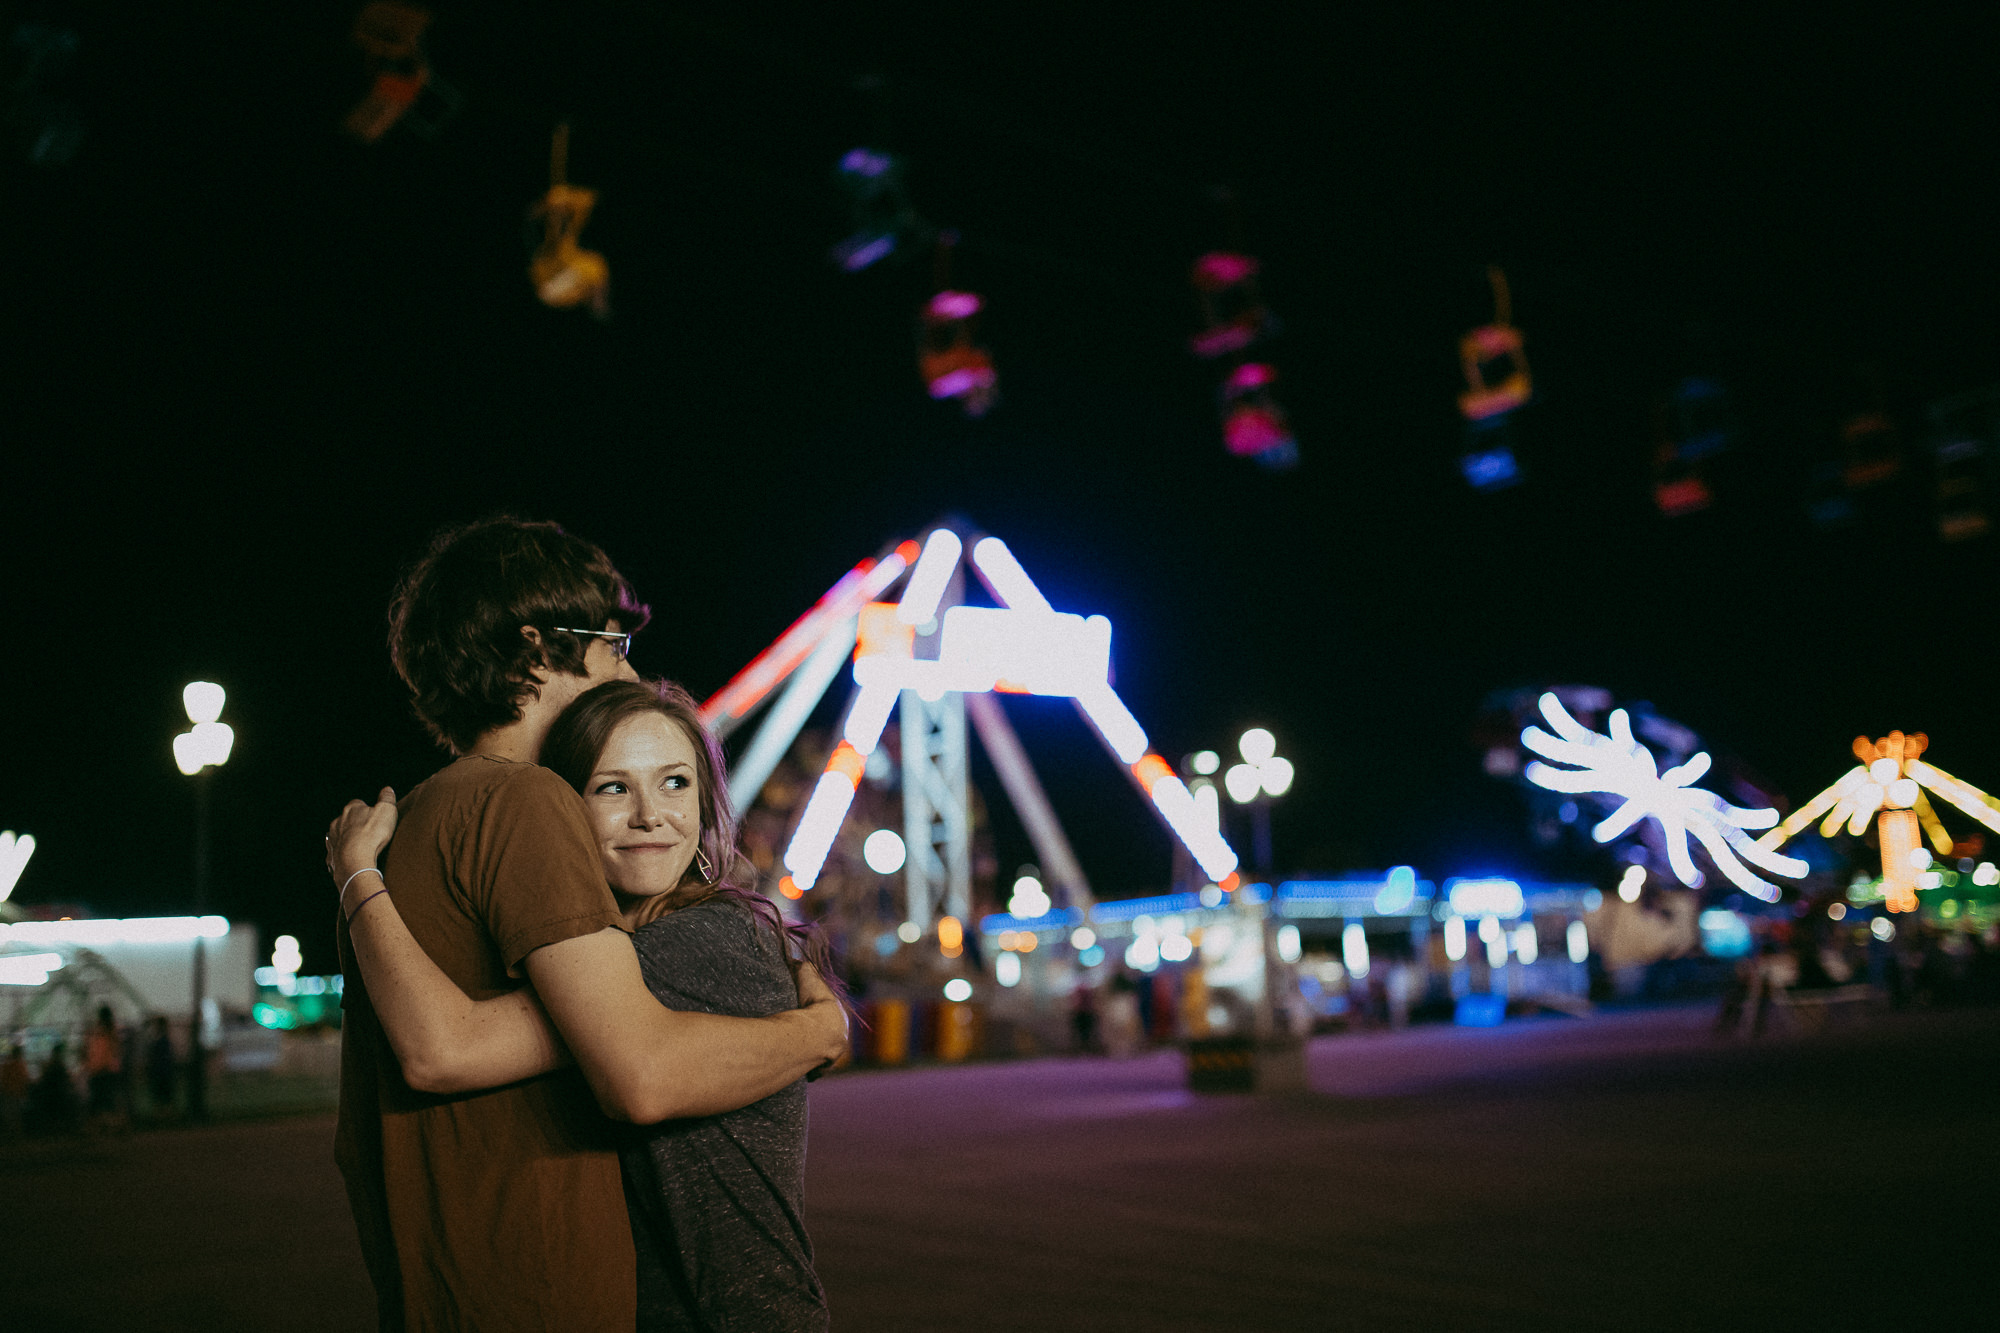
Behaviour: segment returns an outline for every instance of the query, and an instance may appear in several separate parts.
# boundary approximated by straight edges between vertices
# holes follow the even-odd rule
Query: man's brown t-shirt
[[[386,1330],[577,1331],[628,1333],[635,1325],[635,1260],[612,1129],[575,1069],[477,1093],[438,1097],[409,1089],[372,1007],[343,920],[338,939],[345,978],[341,1094],[336,1147]],[[606,883],[581,800],[556,774],[535,765],[474,756],[461,759],[408,793],[383,868],[398,911],[429,957],[475,1001],[493,997],[520,985],[520,961],[538,947],[624,925]]]

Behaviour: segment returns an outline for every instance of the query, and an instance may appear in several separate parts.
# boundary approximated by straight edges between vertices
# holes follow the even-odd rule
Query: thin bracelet
[[[352,912],[347,913],[346,919],[350,924],[364,907],[376,898],[385,895],[389,890],[385,883],[383,887],[362,900]]]
[[[376,867],[366,867],[352,873],[343,883],[339,892],[339,897],[343,900],[347,888],[351,885],[353,880],[363,874],[370,873],[376,873],[379,877],[381,873]],[[386,887],[386,878],[384,882]]]

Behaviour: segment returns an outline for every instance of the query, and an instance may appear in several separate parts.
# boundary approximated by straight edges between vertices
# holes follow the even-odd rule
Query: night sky
[[[341,800],[437,767],[386,660],[384,609],[397,572],[439,524],[500,511],[552,518],[606,546],[656,612],[634,663],[712,692],[858,559],[949,511],[1007,539],[1059,608],[1111,617],[1118,688],[1169,758],[1267,724],[1300,774],[1276,815],[1280,869],[1333,871],[1410,860],[1426,874],[1537,870],[1518,790],[1482,775],[1470,731],[1490,691],[1559,681],[1597,684],[1684,722],[1799,801],[1839,775],[1858,731],[1928,730],[1938,764],[1984,786],[2000,785],[2000,725],[1989,707],[1996,538],[1941,544],[1932,515],[1925,404],[2000,381],[1992,27],[1953,27],[1904,7],[1759,7],[1760,17],[1396,6],[1376,17],[1316,5],[872,11],[624,3],[441,5],[428,50],[465,107],[433,140],[399,129],[363,148],[336,128],[365,85],[349,4],[50,4],[4,7],[82,34],[70,97],[88,129],[71,163],[30,166],[13,122],[0,180],[9,259],[0,376],[10,677],[0,823],[41,840],[17,899],[147,915],[190,905],[192,793],[169,756],[186,679],[222,682],[238,751],[215,781],[215,909],[304,939],[307,970],[331,970],[331,900],[316,841]],[[850,225],[832,166],[858,142],[906,155],[917,211],[962,235],[952,282],[986,294],[1002,401],[983,421],[926,400],[913,363],[912,316],[931,284],[930,256],[843,275],[826,256]],[[1196,254],[1227,245],[1258,254],[1283,333],[1271,349],[1305,463],[1276,475],[1223,453],[1186,270]],[[1008,703],[1101,894],[1163,888],[1168,840],[1065,703]],[[1506,267],[1538,394],[1519,419],[1521,486],[1478,495],[1458,476],[1457,337],[1491,315],[1484,266]],[[572,123],[571,178],[602,193],[584,242],[611,262],[613,318],[540,307],[525,278],[524,211],[545,187],[550,127]],[[1649,456],[1660,395],[1696,373],[1729,384],[1743,425],[1707,512],[1669,522],[1651,506]],[[1845,416],[1875,407],[1903,424],[1910,462],[1842,531],[1808,522],[1808,486]],[[1026,841],[1002,818],[1002,866],[1028,859]]]

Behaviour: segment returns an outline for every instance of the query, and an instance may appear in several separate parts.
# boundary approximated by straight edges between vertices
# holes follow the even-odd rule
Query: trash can
[[[936,1027],[936,1054],[940,1060],[950,1062],[962,1061],[972,1054],[976,1047],[978,1016],[971,1003],[947,1000],[939,1006]]]
[[[1188,1082],[1191,1090],[1212,1092],[1231,1091],[1253,1091],[1256,1085],[1256,1042],[1250,1036],[1222,1036],[1190,1039],[1186,1044]]]
[[[1186,1042],[1189,1089],[1207,1092],[1275,1092],[1303,1090],[1306,1086],[1304,1041],[1294,1039],[1281,1039],[1260,1043],[1247,1034],[1193,1039]]]
[[[899,1065],[908,1061],[911,1011],[908,1001],[898,999],[884,999],[873,1004],[868,1055],[873,1064]]]

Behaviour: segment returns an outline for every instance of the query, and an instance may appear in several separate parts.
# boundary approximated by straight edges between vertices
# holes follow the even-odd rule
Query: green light
[[[287,1030],[297,1027],[297,1020],[295,1016],[285,1011],[264,1003],[258,1003],[253,1006],[252,1015],[255,1021],[266,1028],[276,1030]]]

